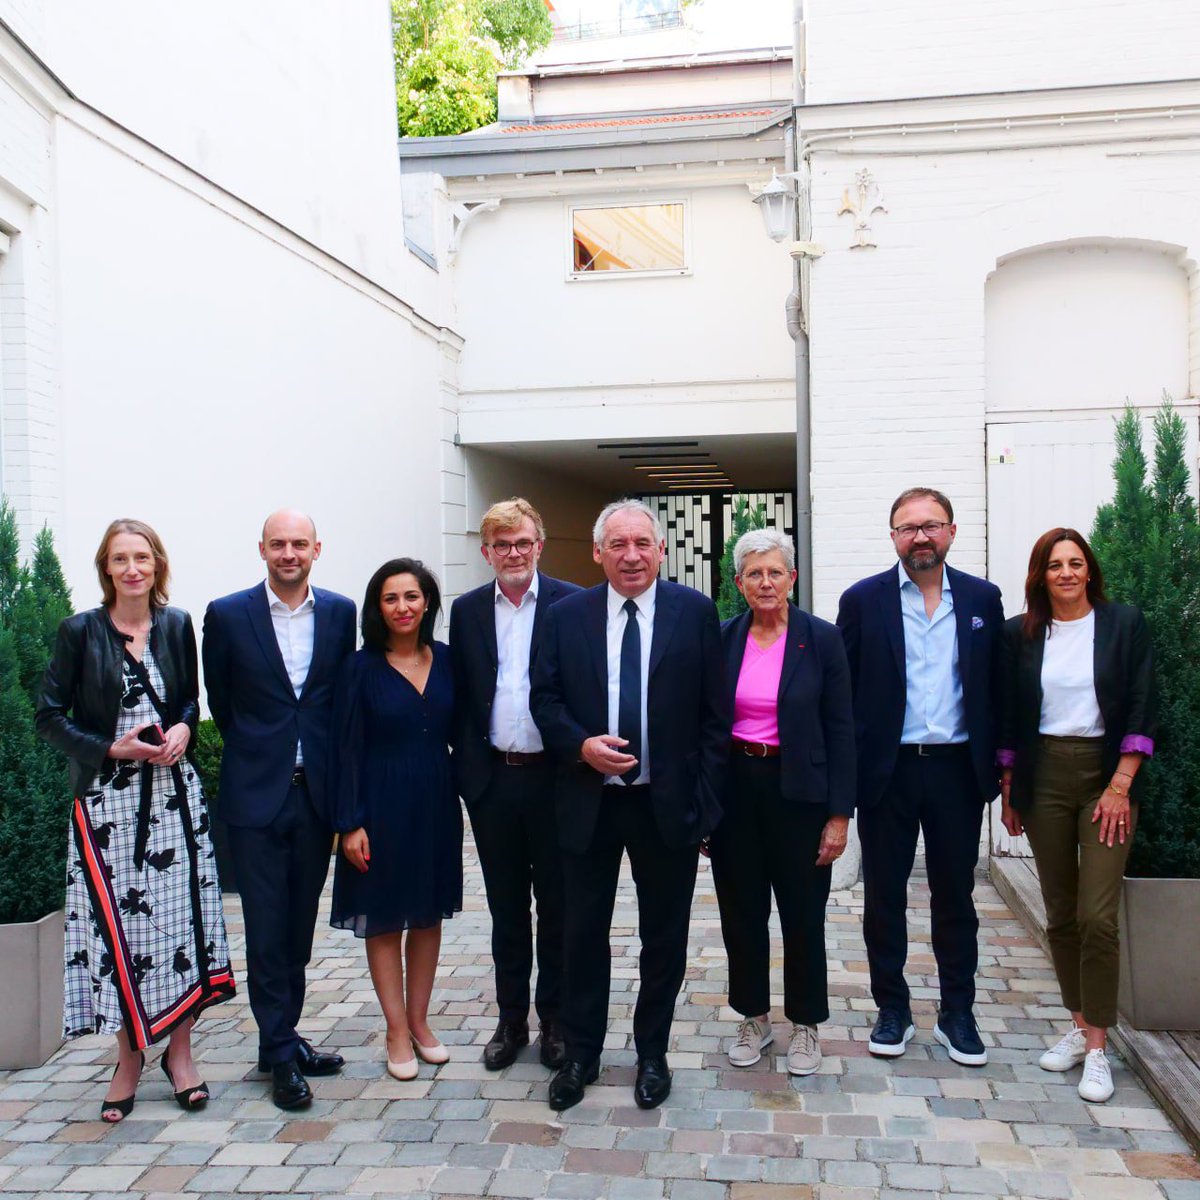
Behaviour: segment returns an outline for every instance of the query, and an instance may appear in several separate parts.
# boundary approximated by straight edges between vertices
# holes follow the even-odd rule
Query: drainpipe
[[[796,464],[796,560],[798,602],[807,611],[811,611],[813,599],[811,477],[811,424],[809,344],[802,286],[803,256],[793,256],[793,289],[786,301],[785,309],[788,332],[794,340],[797,447]],[[804,0],[794,0],[793,21],[793,47],[794,107],[793,120],[786,134],[785,162],[788,173],[797,171],[797,111],[804,102]],[[799,186],[795,215],[794,240],[798,242],[808,237],[809,215],[801,210],[808,202],[807,189]]]

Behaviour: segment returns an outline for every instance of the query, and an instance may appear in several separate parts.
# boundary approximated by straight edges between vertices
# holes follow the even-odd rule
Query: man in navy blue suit
[[[902,493],[892,506],[889,525],[899,564],[850,587],[842,596],[838,616],[851,668],[858,750],[858,816],[865,894],[864,928],[873,996],[880,1010],[868,1044],[871,1053],[889,1058],[903,1054],[914,1029],[904,968],[907,956],[906,899],[919,831],[924,834],[932,923],[932,946],[938,967],[941,1002],[933,1034],[956,1063],[982,1066],[988,1058],[974,1019],[978,921],[972,897],[983,813],[998,791],[993,700],[994,657],[1004,617],[999,590],[991,583],[944,565],[956,532],[950,500],[932,488],[913,488]]]
[[[309,587],[309,574],[322,549],[312,521],[303,513],[283,509],[267,518],[258,550],[267,567],[267,581],[210,603],[204,619],[203,660],[209,706],[224,741],[219,793],[244,914],[249,998],[259,1032],[259,1071],[272,1073],[274,1103],[285,1110],[306,1107],[313,1097],[305,1076],[334,1074],[344,1063],[339,1054],[316,1050],[297,1033],[305,992],[305,970],[311,954],[318,900],[328,871],[332,841],[324,794],[333,687],[339,666],[355,646],[355,606],[347,597]]]
[[[494,504],[484,515],[480,525],[481,551],[495,579],[455,599],[450,614],[450,642],[457,697],[453,762],[457,788],[466,805],[484,877],[490,913],[499,1023],[482,1056],[486,1069],[499,1070],[511,1064],[529,1038],[530,977],[534,960],[531,890],[537,907],[537,980],[535,1002],[540,1024],[540,1055],[543,1065],[557,1070],[565,1054],[560,1022],[563,941],[562,876],[553,798],[553,766],[529,709],[530,678],[546,613],[552,605],[580,588],[537,571],[546,528],[535,508],[521,497]]]
[[[714,603],[696,591],[656,578],[666,547],[657,516],[640,501],[622,500],[603,509],[594,527],[593,559],[603,567],[607,583],[557,602],[547,613],[532,685],[531,708],[544,740],[557,759],[556,798],[565,887],[565,972],[562,1016],[567,1059],[550,1083],[549,1104],[558,1111],[580,1102],[586,1085],[596,1080],[607,1024],[610,975],[610,927],[622,854],[628,853],[637,893],[641,942],[640,986],[632,1024],[638,1062],[634,1096],[639,1107],[654,1108],[670,1093],[671,1077],[666,1056],[673,1013],[684,974],[699,843],[717,824],[722,773],[728,756],[730,724],[726,708],[719,626]]]

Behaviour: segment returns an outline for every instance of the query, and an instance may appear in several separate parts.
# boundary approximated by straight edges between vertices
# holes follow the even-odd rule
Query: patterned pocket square
[[[983,628],[985,623],[983,618],[974,615],[971,620],[971,626],[973,630],[975,630]]]

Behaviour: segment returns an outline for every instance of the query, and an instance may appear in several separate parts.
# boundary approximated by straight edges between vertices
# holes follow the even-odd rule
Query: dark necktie
[[[636,602],[628,598],[622,606],[627,616],[621,644],[618,716],[618,735],[628,742],[622,752],[635,756],[640,761],[621,776],[623,784],[631,784],[641,772],[641,643]]]

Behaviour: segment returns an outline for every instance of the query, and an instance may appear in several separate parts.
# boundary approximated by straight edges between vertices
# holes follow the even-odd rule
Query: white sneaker
[[[814,1073],[820,1068],[822,1057],[817,1026],[793,1024],[787,1056],[787,1070],[790,1075],[805,1076]]]
[[[1087,1052],[1084,1062],[1082,1077],[1078,1086],[1078,1093],[1084,1101],[1092,1103],[1102,1103],[1110,1099],[1114,1091],[1110,1067],[1103,1048]]]
[[[1044,1070],[1056,1072],[1066,1072],[1085,1060],[1087,1052],[1086,1047],[1086,1032],[1081,1028],[1074,1026],[1054,1046],[1043,1053],[1039,1060],[1039,1066]]]
[[[735,1039],[728,1052],[729,1063],[736,1067],[749,1067],[760,1061],[762,1050],[771,1044],[774,1036],[769,1020],[757,1018],[747,1017],[739,1025]]]

